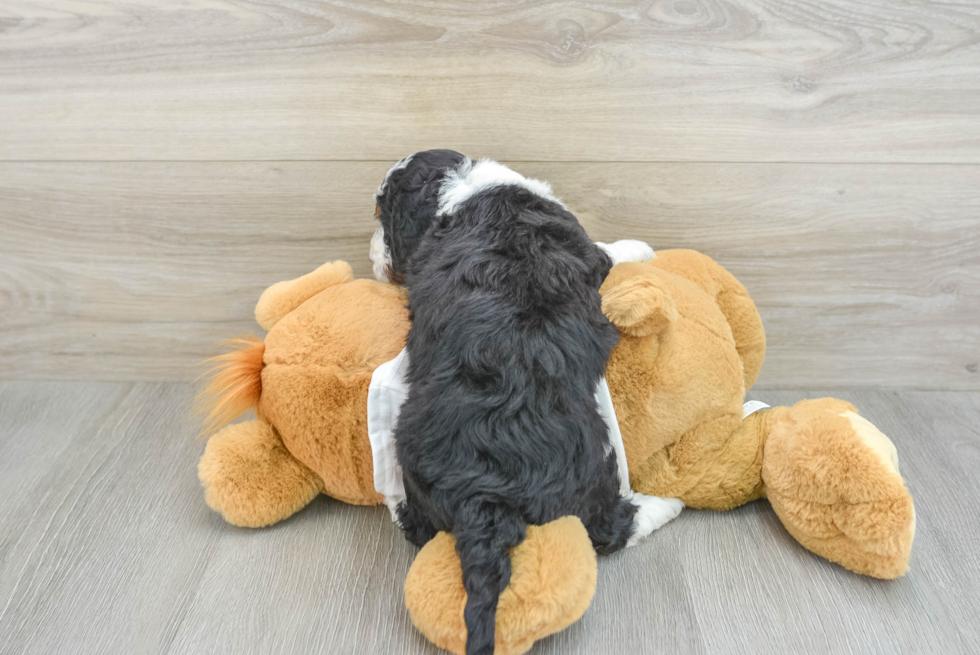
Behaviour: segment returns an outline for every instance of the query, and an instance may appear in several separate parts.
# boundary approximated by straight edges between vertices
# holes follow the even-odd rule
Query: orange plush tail
[[[257,405],[261,394],[261,375],[264,365],[263,358],[266,344],[260,339],[252,335],[246,335],[225,341],[223,345],[234,348],[231,352],[207,359],[204,363],[212,366],[201,376],[210,378],[207,385],[196,398],[197,414],[204,416],[201,437],[207,437],[231,422],[241,414]]]

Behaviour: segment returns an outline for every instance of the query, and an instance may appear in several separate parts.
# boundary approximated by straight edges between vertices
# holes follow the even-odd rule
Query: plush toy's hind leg
[[[565,516],[542,526],[528,526],[525,541],[511,550],[512,573],[509,584],[500,596],[497,607],[495,655],[519,655],[529,650],[535,641],[563,629],[579,619],[588,607],[594,594],[597,576],[596,558],[588,533],[577,517]],[[404,587],[406,604],[414,623],[425,636],[438,646],[459,655],[464,653],[467,634],[464,618],[466,596],[454,537],[441,531],[419,553],[408,574]]]
[[[769,500],[788,531],[808,549],[857,573],[880,578],[894,578],[906,573],[915,529],[915,516],[912,499],[899,473],[897,455],[892,442],[871,423],[858,415],[848,403],[833,399],[802,401],[791,408],[786,417],[774,422],[765,445],[762,474]]]
[[[318,476],[289,453],[272,427],[264,421],[256,420],[227,426],[211,437],[199,464],[199,477],[204,487],[206,503],[232,524],[244,527],[263,527],[284,519],[306,506],[324,487]]]

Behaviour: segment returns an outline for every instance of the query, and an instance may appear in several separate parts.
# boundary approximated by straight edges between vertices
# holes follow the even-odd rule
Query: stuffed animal
[[[724,510],[766,497],[790,534],[808,549],[855,572],[881,578],[899,577],[907,570],[915,523],[912,500],[901,478],[894,444],[849,403],[831,398],[803,401],[789,408],[743,404],[745,392],[755,381],[765,355],[765,336],[759,314],[743,286],[714,260],[692,250],[660,251],[652,261],[614,266],[601,289],[603,311],[622,334],[607,366],[606,375],[623,438],[632,489],[650,495],[680,498],[687,507]],[[215,374],[205,395],[210,438],[198,468],[207,503],[232,524],[258,528],[289,517],[321,492],[353,504],[378,504],[384,499],[375,489],[371,447],[367,432],[367,396],[374,370],[401,352],[409,327],[404,289],[370,280],[354,280],[349,264],[334,261],[299,279],[278,283],[262,294],[255,318],[268,333],[264,341],[253,337],[238,340],[234,351],[216,358]],[[512,577],[497,606],[497,654],[524,653],[539,639],[580,619],[592,599],[596,582],[596,560],[583,525],[572,516],[529,529],[524,543],[512,550]],[[421,550],[405,581],[406,604],[417,627],[435,644],[459,654],[464,651],[466,633],[463,617],[465,594],[452,536],[441,533]],[[252,407],[256,420],[229,425],[230,421]]]

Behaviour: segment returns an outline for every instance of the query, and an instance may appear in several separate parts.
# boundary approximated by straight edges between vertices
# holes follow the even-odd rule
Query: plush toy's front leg
[[[263,527],[284,519],[306,506],[324,488],[321,479],[312,471],[294,458],[286,449],[273,428],[266,421],[256,420],[226,426],[210,438],[199,464],[199,477],[204,487],[207,504],[222,515],[229,523],[243,527]]]
[[[893,443],[871,423],[857,414],[850,404],[839,400],[827,398],[800,402],[772,421],[764,450],[762,475],[771,504],[789,532],[808,549],[857,573],[880,578],[895,578],[906,573],[915,529],[915,515],[912,499],[899,473],[897,455]]]

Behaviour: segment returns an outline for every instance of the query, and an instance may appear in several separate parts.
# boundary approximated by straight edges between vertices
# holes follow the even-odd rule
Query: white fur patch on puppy
[[[370,242],[369,258],[372,263],[373,272],[376,279],[381,282],[391,282],[391,260],[390,253],[384,241],[384,228],[379,226],[373,235]]]
[[[393,172],[406,167],[408,165],[415,153],[400,160],[390,167],[382,183],[379,187],[375,195],[376,200],[380,196],[384,194],[387,186],[388,179]]]
[[[555,197],[549,184],[543,181],[525,177],[502,164],[484,158],[474,163],[468,159],[459,166],[447,174],[440,190],[438,215],[451,214],[461,204],[478,193],[495,186],[510,185],[520,186],[545,199],[560,204],[564,209],[564,204]]]
[[[671,520],[677,517],[685,506],[683,502],[676,498],[663,498],[634,492],[629,500],[638,508],[634,518],[634,532],[627,543],[627,548],[636,545],[639,541],[664,525]]]
[[[597,246],[604,250],[611,259],[614,266],[620,263],[627,262],[645,262],[656,257],[654,250],[647,243],[637,240],[626,240],[619,240],[611,244],[596,242]]]

